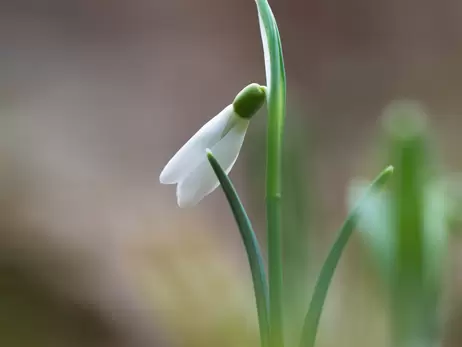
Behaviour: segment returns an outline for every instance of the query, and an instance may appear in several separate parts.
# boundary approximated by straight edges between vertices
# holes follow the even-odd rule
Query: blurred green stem
[[[391,282],[392,288],[392,332],[393,346],[400,347],[409,347],[418,342],[420,346],[425,347],[433,345],[432,339],[426,337],[435,325],[432,321],[435,315],[433,295],[428,296],[429,292],[429,283],[425,281],[430,253],[425,254],[424,250],[425,232],[425,190],[428,186],[431,164],[431,160],[428,150],[426,131],[425,112],[419,105],[410,103],[395,103],[388,108],[386,115],[387,134],[389,138],[390,152],[390,160],[396,165],[398,172],[392,186],[392,208],[396,245]],[[431,248],[433,253],[437,248],[436,244]],[[433,210],[427,213],[435,213]]]

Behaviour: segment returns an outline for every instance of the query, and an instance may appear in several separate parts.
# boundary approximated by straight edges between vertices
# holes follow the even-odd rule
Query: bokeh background
[[[0,4],[0,345],[11,347],[45,346],[134,347],[159,346],[254,346],[258,344],[256,317],[249,273],[235,224],[219,189],[193,209],[182,210],[177,207],[173,186],[160,186],[157,176],[170,157],[202,124],[228,104],[239,90],[248,83],[264,81],[263,57],[253,0],[10,0]],[[291,159],[287,176],[302,185],[285,191],[293,203],[290,207],[306,252],[302,269],[288,270],[286,276],[307,289],[295,293],[297,314],[305,309],[316,274],[347,211],[351,181],[358,176],[370,179],[388,162],[378,154],[384,133],[383,111],[393,100],[419,100],[426,108],[433,148],[446,175],[462,170],[460,129],[462,109],[462,2],[455,0],[272,0],[271,4],[278,20],[284,47],[288,85],[287,157]],[[388,291],[360,236],[355,234],[345,253],[328,296],[319,337],[319,346],[390,346],[390,305]],[[264,244],[263,184],[265,112],[261,112],[249,131],[241,157],[231,175]],[[456,223],[452,223],[444,259],[438,337],[444,347],[462,345],[462,270],[461,243]],[[288,241],[286,256],[289,265],[294,246]]]

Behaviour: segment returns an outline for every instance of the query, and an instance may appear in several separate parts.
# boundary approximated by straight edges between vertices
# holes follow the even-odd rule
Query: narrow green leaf
[[[210,150],[207,150],[207,158],[219,181],[230,206],[239,230],[248,257],[253,283],[256,301],[260,332],[261,346],[267,347],[269,338],[269,323],[268,304],[269,298],[266,274],[265,273],[263,260],[257,238],[253,230],[251,223],[232,183]]]
[[[286,79],[280,37],[276,21],[267,0],[256,0],[260,23],[265,34],[262,38],[265,55],[265,66],[267,74],[268,94],[267,162],[266,169],[266,190],[268,257],[270,302],[271,347],[284,347],[283,302],[283,277],[282,254],[282,206],[281,202],[282,192],[282,165],[283,137],[286,108]]]
[[[392,209],[392,194],[388,192],[377,192],[374,194],[370,194],[368,199],[363,202],[359,214],[357,228],[368,252],[370,257],[373,259],[378,267],[379,272],[386,284],[390,283],[395,256],[396,242],[395,236],[393,228],[394,224],[394,217]],[[369,183],[357,180],[350,184],[348,195],[348,204],[349,208],[353,208],[356,204],[358,200],[367,190]]]
[[[389,166],[375,179],[364,196],[350,213],[339,232],[337,238],[332,247],[323,265],[315,287],[311,302],[307,313],[302,331],[300,347],[313,347],[315,342],[318,327],[322,311],[329,287],[340,258],[345,247],[351,235],[357,224],[362,206],[363,202],[368,200],[372,194],[381,189],[393,173],[393,167]]]

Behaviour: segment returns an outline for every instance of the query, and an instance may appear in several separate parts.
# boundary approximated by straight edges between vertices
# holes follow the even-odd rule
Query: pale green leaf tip
[[[208,148],[206,148],[205,153],[206,151],[207,158],[210,159],[214,158],[212,151]]]
[[[382,188],[392,175],[394,171],[394,167],[390,165],[391,166],[389,166],[383,170],[375,181],[373,185],[376,187],[374,188],[380,189]]]
[[[391,165],[389,165],[383,172],[383,174],[385,174],[389,176],[389,175],[393,174],[394,170],[394,167]]]
[[[245,119],[250,119],[263,105],[266,99],[266,87],[260,85],[256,83],[252,83],[240,91],[237,95],[233,102],[233,107],[236,114],[241,117]]]

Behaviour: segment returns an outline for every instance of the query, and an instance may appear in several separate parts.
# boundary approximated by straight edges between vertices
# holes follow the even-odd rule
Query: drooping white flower
[[[231,170],[239,154],[251,118],[263,105],[266,97],[265,88],[257,84],[250,84],[239,93],[232,104],[227,106],[217,115],[209,121],[172,157],[163,170],[160,176],[160,182],[164,184],[177,184],[176,192],[178,205],[182,207],[193,206],[218,187],[219,183],[207,159],[206,150],[210,149],[226,173]]]

